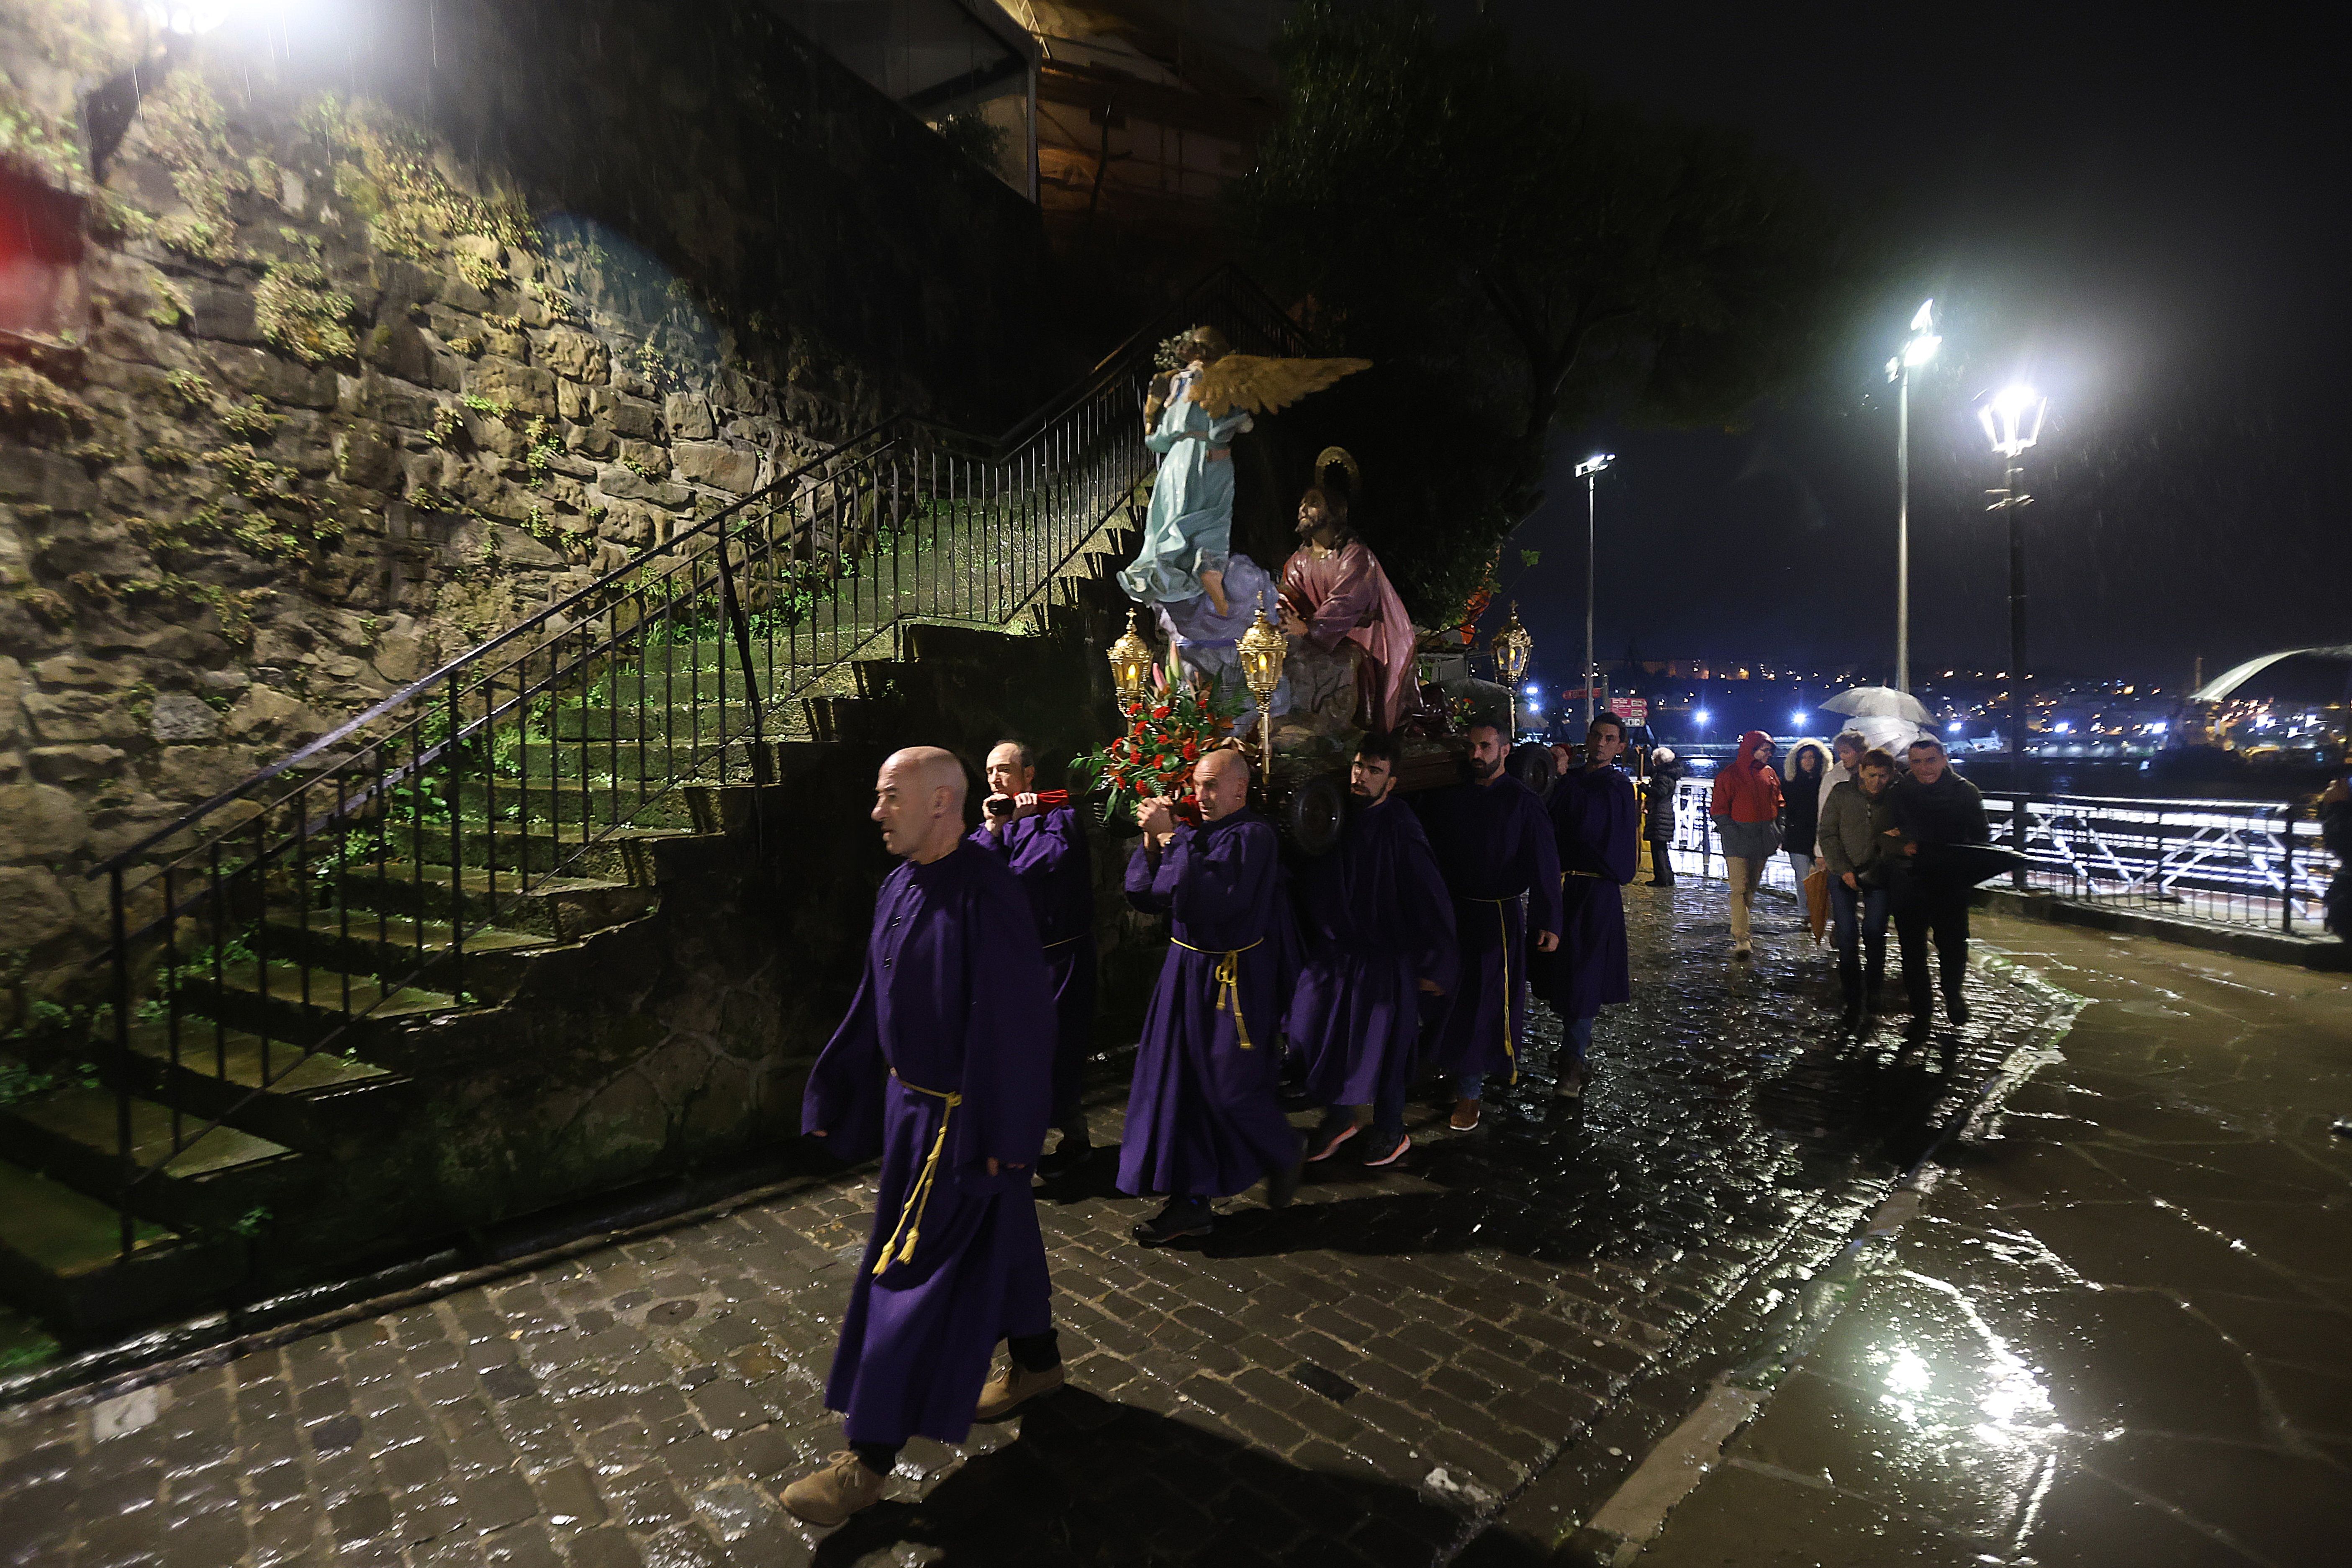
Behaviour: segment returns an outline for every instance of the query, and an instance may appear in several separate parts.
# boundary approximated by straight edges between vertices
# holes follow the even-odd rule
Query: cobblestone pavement
[[[774,1489],[839,1442],[820,1394],[838,1314],[869,1221],[870,1184],[855,1172],[730,1213],[76,1408],[37,1408],[0,1422],[0,1553],[11,1563],[650,1564],[1517,1563],[1536,1561],[1682,1412],[1714,1361],[1740,1348],[1783,1290],[1833,1255],[1897,1173],[2002,1063],[2047,1043],[2074,1004],[2029,974],[1991,964],[1972,976],[1973,1025],[1906,1049],[1891,1024],[1856,1046],[1830,1033],[1830,976],[1780,904],[1752,968],[1730,965],[1721,885],[1632,892],[1638,1003],[1602,1020],[1593,1089],[1580,1111],[1550,1104],[1548,1048],[1473,1134],[1450,1134],[1433,1107],[1417,1110],[1416,1148],[1402,1168],[1374,1173],[1342,1159],[1280,1214],[1244,1196],[1198,1250],[1142,1251],[1126,1235],[1146,1206],[1108,1190],[1108,1161],[1042,1203],[1073,1389],[960,1447],[910,1444],[887,1501],[827,1538],[782,1513]],[[1097,1128],[1118,1131],[1115,1062],[1102,1072]]]
[[[1992,921],[1994,939],[2089,999],[2062,1049],[1950,1164],[1851,1300],[1641,1560],[1660,1568],[1989,1563],[2239,1567],[2352,1562],[2352,1140],[2330,1132],[2331,1119],[2352,1113],[2352,993],[2341,977],[2071,928]]]

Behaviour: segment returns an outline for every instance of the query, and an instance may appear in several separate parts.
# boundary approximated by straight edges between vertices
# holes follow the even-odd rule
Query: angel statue
[[[1234,488],[1230,446],[1234,437],[1253,427],[1253,414],[1275,412],[1370,364],[1368,360],[1290,358],[1236,354],[1215,328],[1199,325],[1171,344],[1174,374],[1154,383],[1145,405],[1146,444],[1161,457],[1138,558],[1118,575],[1130,597],[1142,604],[1177,603],[1206,595],[1218,616],[1230,613],[1223,577],[1230,548]]]

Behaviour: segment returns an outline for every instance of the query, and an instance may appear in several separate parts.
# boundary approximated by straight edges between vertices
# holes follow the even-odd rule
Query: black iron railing
[[[798,731],[798,698],[821,691],[855,659],[895,653],[902,628],[924,620],[1005,626],[1032,610],[1152,471],[1139,411],[1157,342],[1184,323],[1212,321],[1243,352],[1297,353],[1308,346],[1301,330],[1246,278],[1224,268],[1104,359],[1079,384],[993,441],[902,416],[883,422],[688,526],[580,591],[528,617],[96,868],[110,888],[113,1044],[122,1249],[130,1251],[143,1184],[313,1056],[352,1047],[362,1025],[473,1005],[497,954],[562,938],[522,910],[533,896],[583,881],[631,840],[673,826],[684,785],[769,779],[773,742]],[[133,1106],[143,1091],[171,1106],[168,1132],[134,1148]],[[189,1073],[215,1080],[206,1113],[183,1112],[173,1084]]]

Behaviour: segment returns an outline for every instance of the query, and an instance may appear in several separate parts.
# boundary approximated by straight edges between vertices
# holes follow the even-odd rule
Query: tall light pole
[[[1574,476],[1586,481],[1588,495],[1587,603],[1584,673],[1586,729],[1589,733],[1595,716],[1595,691],[1597,674],[1594,642],[1597,540],[1597,478],[1613,460],[1613,454],[1598,454],[1576,465]]]
[[[1912,370],[1929,362],[1941,342],[1933,330],[1932,300],[1922,303],[1911,321],[1912,335],[1900,354],[1887,361],[1888,380],[1898,384],[1898,432],[1897,453],[1898,504],[1895,689],[1909,691],[1908,648],[1908,395]]]
[[[2036,444],[2048,401],[2022,384],[2013,384],[1992,395],[1978,410],[1979,421],[1997,456],[2004,459],[2004,487],[1988,493],[1995,498],[1987,510],[2006,513],[2010,558],[2010,655],[2012,787],[2022,793],[2025,726],[2023,712],[2025,584],[2021,510],[2032,499],[2020,489],[2020,456]]]

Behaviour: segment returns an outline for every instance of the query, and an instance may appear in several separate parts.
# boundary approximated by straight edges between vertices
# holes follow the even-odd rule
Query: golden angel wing
[[[1257,415],[1275,412],[1333,384],[1346,375],[1370,368],[1371,361],[1357,358],[1297,358],[1227,354],[1206,366],[1192,386],[1191,397],[1211,418],[1222,418],[1238,407]]]

